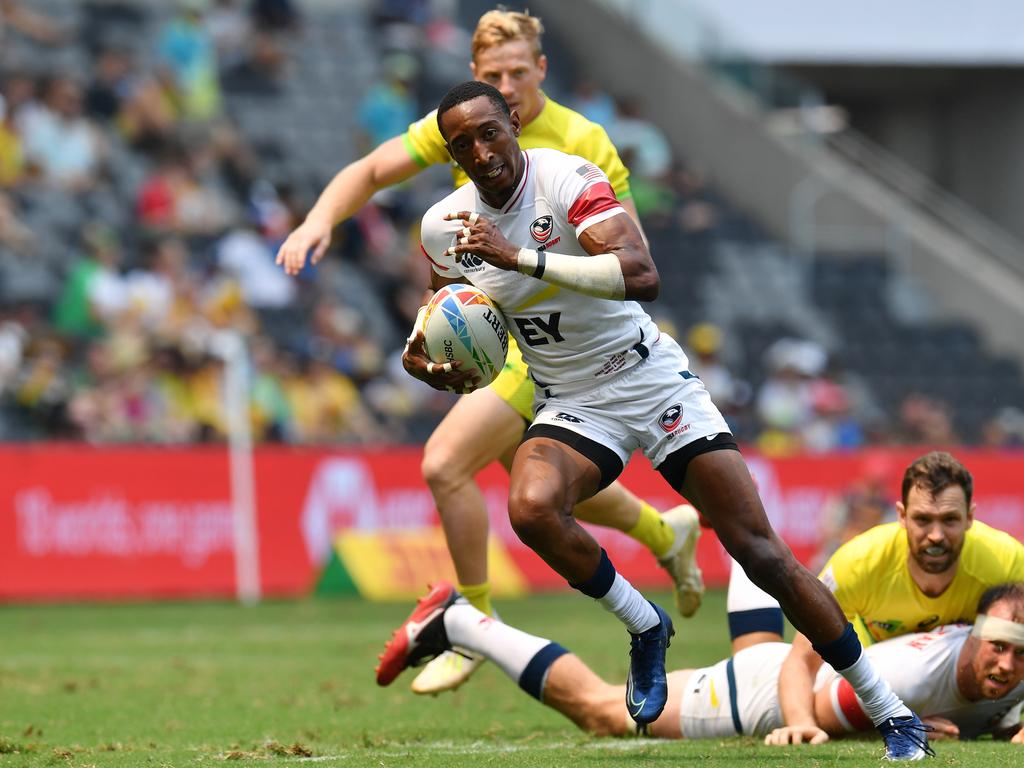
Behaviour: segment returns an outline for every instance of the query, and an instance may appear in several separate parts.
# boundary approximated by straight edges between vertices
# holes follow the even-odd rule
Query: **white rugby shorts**
[[[778,680],[782,664],[790,649],[788,643],[762,643],[744,649],[731,658],[723,660],[712,666],[695,670],[689,679],[682,695],[680,710],[680,726],[685,739],[720,738],[738,735],[763,736],[784,724],[778,700]]]
[[[689,372],[687,357],[674,339],[663,332],[652,346],[646,359],[623,372],[582,391],[547,397],[540,385],[536,389],[533,426],[546,425],[567,429],[607,447],[619,457],[624,467],[635,450],[641,449],[655,467],[659,466],[669,454],[697,440],[705,439],[730,430],[700,379]]]

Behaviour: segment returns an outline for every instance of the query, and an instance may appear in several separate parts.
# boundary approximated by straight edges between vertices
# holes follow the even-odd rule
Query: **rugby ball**
[[[479,380],[477,386],[486,386],[494,380],[504,365],[508,349],[508,336],[504,318],[487,294],[474,286],[463,284],[451,284],[437,291],[427,305],[423,323],[426,355],[437,364],[458,360],[462,362],[458,370],[475,372]]]

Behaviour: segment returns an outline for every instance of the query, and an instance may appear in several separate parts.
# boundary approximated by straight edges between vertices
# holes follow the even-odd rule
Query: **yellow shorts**
[[[491,383],[490,388],[528,422],[532,422],[533,416],[534,384],[528,373],[528,366],[523,360],[517,344],[510,336],[508,353],[504,367],[495,380]]]

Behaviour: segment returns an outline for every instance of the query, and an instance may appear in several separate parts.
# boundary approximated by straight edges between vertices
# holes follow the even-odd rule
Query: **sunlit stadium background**
[[[419,473],[420,446],[454,400],[407,377],[398,358],[429,275],[416,238],[420,215],[451,186],[447,168],[436,168],[381,194],[337,230],[329,257],[291,279],[273,265],[276,249],[336,171],[427,112],[451,85],[469,77],[469,39],[484,0],[2,0],[0,51],[0,602],[15,604],[191,599],[301,599],[316,592],[345,596],[334,633],[357,632],[358,600],[410,600],[431,579],[452,573],[433,504]],[[1024,536],[1024,136],[1024,6],[1011,0],[958,3],[818,0],[534,0],[527,7],[545,21],[549,95],[604,124],[623,157],[663,285],[651,313],[682,342],[744,447],[773,522],[801,558],[813,567],[850,533],[891,517],[903,467],[926,449],[950,449],[975,473],[979,519]],[[499,599],[561,588],[558,578],[514,537],[504,514],[505,476],[493,467],[481,476],[493,524],[491,571]],[[44,742],[5,702],[4,682],[28,667],[0,647],[0,746]],[[668,585],[649,555],[626,537],[601,533],[619,568],[647,589]],[[16,648],[36,621],[62,626],[62,617],[38,608],[1,608]],[[658,477],[637,460],[623,479],[663,509],[675,502]],[[701,541],[701,563],[712,586],[724,585],[727,563],[711,533]]]

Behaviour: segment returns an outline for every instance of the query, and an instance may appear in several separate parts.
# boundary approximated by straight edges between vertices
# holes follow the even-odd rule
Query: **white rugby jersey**
[[[494,223],[512,245],[585,258],[589,257],[576,238],[589,227],[624,212],[603,172],[587,160],[551,149],[524,150],[525,171],[515,191],[502,209],[492,208],[482,200],[472,182],[459,188],[428,210],[422,221],[422,248],[438,276],[464,279],[487,293],[500,307],[537,384],[557,390],[557,386],[596,380],[633,366],[647,355],[635,345],[651,346],[658,337],[657,327],[637,302],[604,300],[587,296],[514,271],[501,270],[470,254],[457,261],[446,252],[459,238],[463,222],[443,220],[447,212],[475,211]]]
[[[935,716],[946,718],[959,726],[961,739],[969,739],[1019,723],[1024,692],[1024,682],[1020,683],[1005,696],[996,700],[967,701],[959,692],[956,681],[956,671],[959,654],[972,629],[971,625],[953,624],[941,626],[929,632],[903,635],[869,646],[866,651],[882,678],[887,680],[906,705],[922,717]],[[814,690],[828,684],[834,711],[839,719],[850,730],[862,730],[872,727],[850,685],[825,663],[819,671]]]

